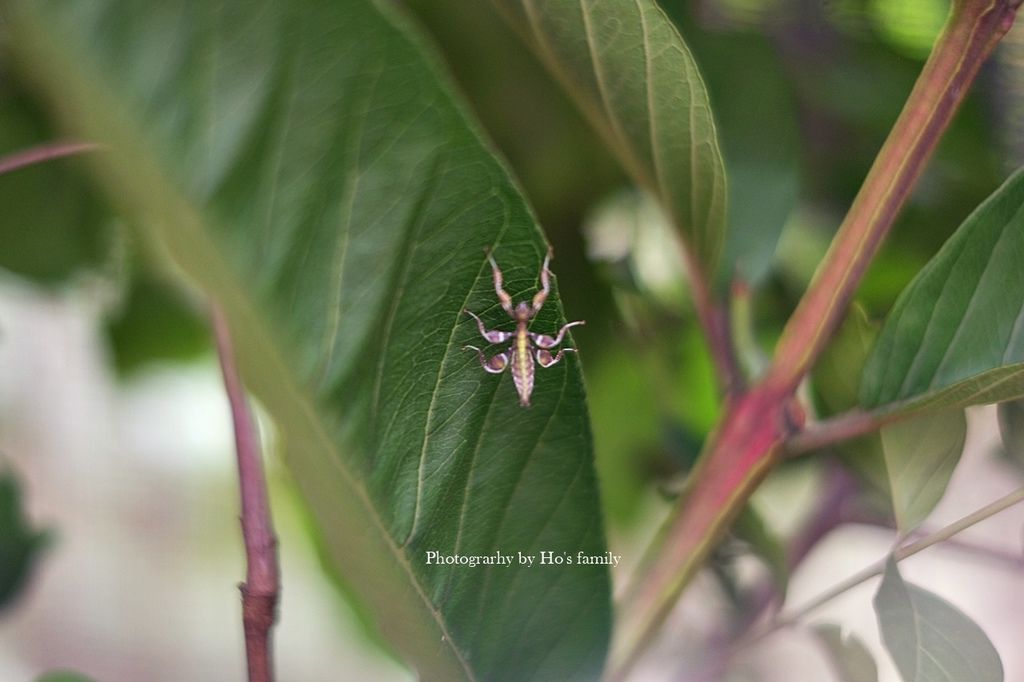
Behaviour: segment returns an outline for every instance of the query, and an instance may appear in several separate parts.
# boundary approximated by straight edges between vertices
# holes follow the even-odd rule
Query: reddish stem
[[[74,155],[99,149],[100,145],[87,142],[73,142],[69,141],[47,144],[22,150],[0,158],[0,175],[28,166],[49,160]]]
[[[241,522],[247,560],[246,581],[240,585],[242,600],[249,682],[270,682],[273,678],[270,631],[276,619],[276,609],[280,588],[276,538],[273,529],[257,431],[246,401],[244,388],[236,369],[229,328],[225,316],[217,303],[211,306],[211,317],[226,391],[230,404],[235,436],[241,500]]]

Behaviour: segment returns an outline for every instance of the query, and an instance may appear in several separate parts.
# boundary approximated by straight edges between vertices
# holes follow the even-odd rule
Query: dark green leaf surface
[[[109,249],[108,233],[102,226],[108,215],[79,171],[82,163],[79,159],[53,159],[15,170],[0,175],[0,268],[43,284],[60,283],[78,271],[97,266]],[[24,90],[21,84],[0,59],[0,158],[55,141],[58,135]]]
[[[1005,455],[1008,460],[1014,463],[1020,468],[1024,469],[1024,400],[1019,399],[1000,404],[997,411],[999,428]]]
[[[688,246],[706,273],[714,273],[720,256],[726,228],[726,175],[706,90],[690,51],[669,19],[653,0],[618,0],[599,2],[592,0],[492,0],[569,91],[637,182],[658,196]]]
[[[813,631],[824,647],[837,676],[837,682],[877,682],[878,678],[876,663],[870,652],[861,640],[850,633],[843,634],[839,626],[832,624],[824,624],[813,627]]]
[[[929,406],[960,406],[1002,401],[1024,395],[1024,279],[1021,275],[1021,264],[1024,260],[1024,173],[1018,172],[988,199],[965,222],[899,297],[874,347],[863,375],[860,397],[862,404],[871,408],[896,402],[892,409],[917,409]]]
[[[53,671],[44,674],[38,677],[35,682],[93,682],[92,678],[86,676],[76,672],[64,671]]]
[[[461,345],[481,341],[464,308],[480,312],[490,325],[509,325],[497,306],[483,249],[493,247],[514,298],[532,295],[546,244],[506,173],[476,136],[422,51],[383,6],[365,0],[209,3],[186,0],[158,3],[124,0],[60,2],[21,2],[13,44],[76,132],[110,145],[100,169],[110,191],[145,229],[148,241],[221,302],[230,319],[245,379],[276,420],[286,439],[288,463],[323,533],[326,550],[357,594],[368,603],[386,637],[425,680],[590,679],[599,674],[611,620],[607,566],[439,566],[426,564],[427,551],[461,555],[601,554],[605,549],[583,387],[576,358],[539,373],[532,408],[519,408],[510,377],[488,375]],[[562,318],[554,294],[534,328],[553,331]]]
[[[932,593],[903,581],[894,560],[890,557],[879,589],[873,601],[883,641],[905,682],[1003,682],[1003,668],[998,654],[981,628],[955,607]]]
[[[34,563],[38,557],[40,550],[44,548],[48,537],[47,533],[35,531],[29,526],[22,507],[22,497],[19,483],[0,461],[0,610],[9,605],[17,596],[29,577]]]

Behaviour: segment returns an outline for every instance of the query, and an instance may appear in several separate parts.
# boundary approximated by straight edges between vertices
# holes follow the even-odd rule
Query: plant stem
[[[231,409],[235,437],[241,501],[241,522],[247,560],[246,581],[239,586],[241,591],[249,682],[271,682],[273,673],[270,631],[275,621],[280,585],[276,538],[273,529],[257,431],[247,404],[244,389],[236,368],[228,324],[220,307],[215,302],[211,307],[211,318],[226,391]]]
[[[899,210],[986,57],[1012,24],[1020,0],[959,0],[955,5],[926,65],[808,290],[785,328],[772,365],[761,382],[729,402],[721,427],[711,438],[691,477],[692,485],[658,537],[660,551],[647,553],[654,558],[642,566],[624,601],[609,664],[609,679],[622,680],[651,640],[679,596],[763,478],[780,459],[786,442],[802,424],[792,405],[793,395],[843,316],[846,307]]]
[[[815,423],[811,424],[788,440],[785,447],[787,457],[795,457],[840,442],[845,441],[875,432],[887,424],[912,415],[893,411],[883,412],[879,410],[869,411],[855,409]]]
[[[894,551],[893,556],[896,561],[901,561],[927,548],[944,541],[966,529],[1008,508],[1024,501],[1024,487],[1004,496],[980,509],[937,531]],[[760,632],[738,643],[738,647],[746,646],[798,621],[811,612],[840,595],[876,576],[884,572],[885,560],[883,559],[844,580],[787,616],[777,619]]]
[[[981,66],[999,40],[1012,25],[1020,0],[960,0],[954,3],[950,16],[906,104],[875,161],[804,297],[785,327],[767,380],[785,389],[795,388],[806,374],[841,321],[861,279]]]
[[[28,166],[49,160],[97,150],[101,146],[95,143],[69,141],[46,144],[18,151],[0,158],[0,175]]]

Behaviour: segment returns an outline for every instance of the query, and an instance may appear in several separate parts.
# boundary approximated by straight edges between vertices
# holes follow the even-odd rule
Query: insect
[[[575,348],[561,348],[555,355],[550,352],[561,343],[566,331],[572,327],[585,324],[584,320],[566,323],[554,337],[528,331],[528,324],[541,309],[550,292],[550,276],[549,263],[553,254],[549,247],[540,272],[541,289],[534,295],[531,303],[523,302],[513,306],[511,297],[502,287],[502,273],[490,252],[486,255],[492,268],[495,291],[503,309],[516,323],[516,330],[512,332],[486,329],[480,317],[468,310],[463,311],[474,318],[481,334],[488,343],[497,344],[514,339],[510,348],[488,359],[480,348],[470,345],[463,346],[463,350],[472,350],[476,352],[484,370],[493,374],[500,374],[510,365],[515,386],[522,406],[529,406],[535,378],[535,362],[542,367],[549,367],[560,361],[566,352],[576,352]]]

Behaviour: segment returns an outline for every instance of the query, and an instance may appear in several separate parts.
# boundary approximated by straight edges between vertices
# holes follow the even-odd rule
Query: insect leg
[[[492,267],[492,272],[495,290],[502,307],[510,316],[514,316],[511,296],[502,288],[502,273],[492,255],[488,250],[487,257]]]
[[[537,346],[544,349],[551,349],[561,343],[565,333],[568,329],[575,326],[584,325],[586,321],[574,321],[563,326],[555,337],[530,332],[530,337]]]
[[[535,295],[532,302],[532,312],[535,314],[540,310],[550,292],[550,279],[551,273],[549,269],[549,264],[553,254],[551,247],[549,247],[540,272],[541,289]]]
[[[468,310],[463,311],[475,319],[479,330],[482,337],[490,343],[501,343],[506,341],[515,334],[511,332],[505,332],[497,330],[487,330],[484,326],[481,319],[475,314]]]
[[[499,353],[487,360],[481,349],[471,345],[463,346],[463,350],[472,350],[476,352],[480,361],[482,368],[486,371],[493,374],[501,374],[508,364],[508,352]]]
[[[553,356],[549,350],[542,348],[540,348],[535,350],[537,360],[541,367],[547,368],[559,362],[562,358],[565,352],[577,352],[576,349],[570,348],[565,348],[558,351],[557,355]]]

